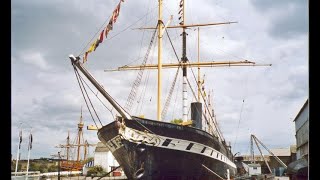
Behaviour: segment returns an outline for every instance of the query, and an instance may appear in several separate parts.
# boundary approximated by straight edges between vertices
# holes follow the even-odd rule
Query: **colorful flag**
[[[108,29],[108,25],[105,30],[105,35],[106,39],[110,30]]]
[[[99,39],[101,44],[103,41],[103,39],[104,35],[103,37],[104,31],[103,29],[100,35],[100,38]]]
[[[111,31],[113,28],[113,23],[112,19],[114,18],[111,18],[105,30],[105,37],[107,38],[109,31]]]
[[[19,150],[21,148],[22,138],[22,131],[20,129],[19,136]]]
[[[95,51],[97,47],[98,47],[100,43],[100,39],[97,39],[95,42],[94,51]]]
[[[113,12],[113,17],[112,15],[113,23],[115,23],[119,15],[121,2],[120,1],[116,8]]]
[[[99,38],[94,42],[93,42],[89,48],[85,53],[83,58],[83,62],[84,64],[87,60],[87,57],[90,52],[95,51],[99,44],[103,42],[104,34],[106,39],[110,30],[111,31],[113,28],[113,23],[115,23],[116,22],[119,15],[120,11],[121,2],[124,2],[124,0],[120,0],[116,8],[113,12],[111,19],[110,19],[108,24],[105,29],[101,31]]]
[[[85,54],[83,58],[83,62],[84,64],[87,60],[87,58],[88,52],[85,52]]]
[[[109,30],[109,31],[113,29],[113,18],[111,18],[107,26],[107,30]]]
[[[95,46],[96,42],[93,42],[89,48],[87,52],[89,53],[92,52],[95,48]]]

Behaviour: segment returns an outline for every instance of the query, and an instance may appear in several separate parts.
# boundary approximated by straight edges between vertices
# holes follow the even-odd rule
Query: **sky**
[[[309,95],[308,51],[309,47],[308,34],[309,30],[308,1],[294,0],[271,1],[253,0],[223,1],[219,0],[185,1],[185,24],[192,24],[237,21],[233,24],[204,27],[187,29],[187,57],[190,62],[198,62],[198,32],[199,36],[199,53],[200,61],[239,61],[248,60],[260,64],[272,64],[272,66],[218,67],[201,68],[201,74],[207,94],[211,92],[214,110],[220,128],[226,141],[231,143],[233,153],[250,154],[250,134],[253,134],[269,148],[286,148],[296,143],[294,119]],[[22,129],[23,139],[20,151],[22,159],[26,159],[28,154],[28,136],[31,132],[33,136],[33,144],[30,158],[50,157],[61,150],[54,146],[65,143],[69,130],[71,137],[71,141],[75,140],[81,109],[85,127],[94,123],[83,97],[69,58],[70,53],[82,57],[84,52],[88,50],[90,43],[96,40],[110,18],[119,0],[93,0],[89,1],[69,0],[50,0],[46,1],[36,0],[13,0],[11,4],[11,110],[11,152],[14,159],[16,158],[19,136],[19,129]],[[84,65],[120,105],[124,107],[138,71],[105,72],[104,70],[126,65],[137,65],[143,63],[154,30],[138,30],[139,27],[154,27],[157,22],[157,1],[135,0],[125,0],[121,4],[120,14],[108,36],[93,52],[88,54],[88,60]],[[157,87],[156,70],[145,70],[130,113],[132,115],[142,115],[150,119],[156,119]],[[177,63],[174,49],[180,60],[182,53],[181,29],[168,29],[169,39],[166,33],[163,37],[163,63]],[[180,69],[165,120],[167,122],[176,118],[182,118],[182,74]],[[101,122],[105,125],[113,121],[113,115],[106,109],[112,106],[84,78],[93,92],[87,89]],[[171,25],[178,25],[179,0],[163,0],[163,21],[165,25],[173,14]],[[163,73],[162,86],[163,94],[161,98],[163,107],[177,69],[164,69]],[[157,40],[155,39],[150,49],[148,63],[157,63]],[[84,129],[84,137],[92,144],[98,143],[97,132]],[[188,79],[194,88],[197,68],[188,69]],[[188,88],[188,102],[195,102],[192,91]],[[94,147],[89,147],[89,156],[93,156]],[[174,50],[169,43],[171,39]],[[99,122],[95,116],[94,121]]]

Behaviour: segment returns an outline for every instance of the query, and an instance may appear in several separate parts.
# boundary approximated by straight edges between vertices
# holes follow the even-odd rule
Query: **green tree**
[[[39,166],[39,171],[42,173],[48,172],[48,169],[47,164],[43,163],[40,165]]]
[[[183,120],[181,119],[174,119],[170,121],[170,123],[177,124],[179,124],[183,122]]]
[[[11,172],[15,172],[16,162],[14,161],[15,162],[11,162]],[[20,163],[18,163],[17,171],[19,171],[17,172],[21,171],[22,164]]]
[[[40,165],[38,163],[32,162],[29,164],[29,171],[39,171],[40,169]]]
[[[56,165],[51,165],[50,167],[49,165],[48,172],[57,172],[58,170],[58,166]]]
[[[98,165],[97,166],[91,167],[87,172],[87,176],[93,176],[91,175],[96,176],[100,176],[104,174],[105,174],[105,172],[103,168],[101,167],[103,166]]]

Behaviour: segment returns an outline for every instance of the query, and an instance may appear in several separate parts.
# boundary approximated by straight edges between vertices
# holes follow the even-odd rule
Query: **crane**
[[[254,159],[253,142],[254,141],[257,147],[260,152],[260,153],[268,168],[270,172],[271,173],[272,173],[271,169],[269,165],[264,157],[260,148],[258,144],[259,142],[275,159],[286,169],[287,169],[287,165],[280,160],[282,159],[280,159],[265,146],[255,135],[251,134],[251,153],[253,162],[255,161]]]

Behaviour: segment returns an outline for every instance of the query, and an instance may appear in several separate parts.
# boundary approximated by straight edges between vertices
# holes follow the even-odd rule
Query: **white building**
[[[256,175],[261,175],[261,165],[259,164],[248,164],[248,168],[249,166],[248,171],[249,176]]]
[[[86,175],[90,167],[96,166],[100,166],[105,170],[103,171],[109,172],[111,171],[113,167],[115,167],[119,166],[118,162],[117,162],[112,154],[102,142],[98,142],[98,143],[95,149],[94,156],[94,160],[89,162],[84,165],[83,170],[83,175]]]
[[[98,143],[95,150],[94,155],[94,164],[95,166],[99,165],[103,167],[103,169],[107,172],[111,171],[111,168],[119,166],[118,162],[117,162],[112,154],[102,142],[98,142]]]

